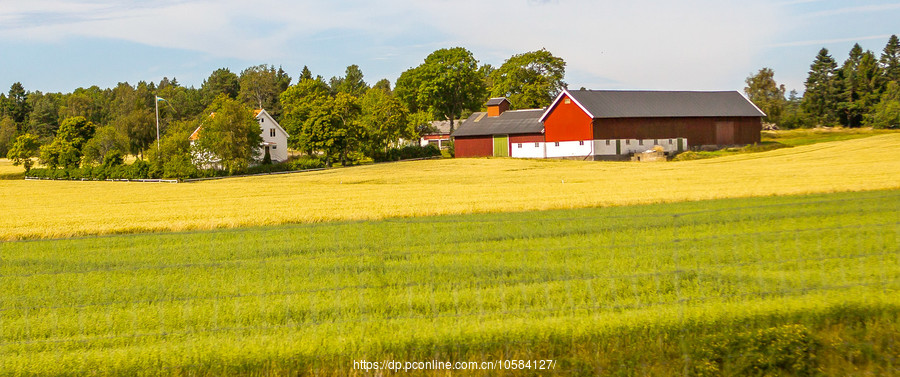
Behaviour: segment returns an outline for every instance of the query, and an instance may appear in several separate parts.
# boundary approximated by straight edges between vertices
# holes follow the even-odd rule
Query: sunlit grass
[[[239,178],[186,184],[52,181],[0,181],[0,239],[47,238],[116,233],[183,230],[433,215],[631,205],[636,204],[741,197],[900,188],[900,133],[703,160],[657,164],[507,159],[446,159],[382,164],[287,175]]]

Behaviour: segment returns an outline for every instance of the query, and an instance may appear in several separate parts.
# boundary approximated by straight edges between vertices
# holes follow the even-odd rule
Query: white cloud
[[[199,51],[215,56],[269,61],[307,50],[311,45],[328,43],[329,34],[357,32],[361,41],[403,40],[404,36],[423,35],[435,38],[434,42],[471,48],[481,60],[498,64],[510,54],[545,48],[568,61],[568,71],[585,82],[571,84],[590,86],[613,82],[626,88],[691,89],[721,89],[722,82],[733,82],[735,74],[742,79],[751,68],[753,56],[766,45],[784,22],[779,17],[781,6],[770,2],[691,0],[677,2],[638,0],[628,2],[579,0],[457,0],[416,1],[412,0],[360,1],[297,1],[263,0],[250,3],[240,0],[155,1],[136,7],[132,1],[118,0],[99,1],[15,0],[0,13],[0,38],[52,41],[78,37],[112,38],[153,46]],[[372,59],[393,55],[403,46],[385,45],[376,47],[385,51]],[[421,60],[425,55],[405,59],[398,71]],[[333,51],[337,56],[347,51]]]

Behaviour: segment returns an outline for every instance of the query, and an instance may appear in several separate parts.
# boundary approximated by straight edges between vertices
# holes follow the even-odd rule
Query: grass
[[[20,180],[24,178],[24,168],[21,166],[14,166],[11,160],[3,158],[0,158],[0,180]]]
[[[364,374],[352,368],[352,360],[450,361],[512,359],[554,359],[560,375],[799,375],[896,374],[897,342],[900,338],[900,190],[738,199],[637,206],[279,226],[197,232],[129,235],[0,243],[0,375],[339,375]]]
[[[738,154],[763,152],[777,149],[828,142],[857,139],[876,135],[897,133],[897,130],[891,130],[867,128],[847,128],[838,127],[834,128],[821,128],[767,131],[762,131],[761,143],[739,147],[733,147],[712,151],[687,151],[676,156],[673,161],[686,161],[720,157]]]
[[[775,142],[790,146],[799,146],[825,142],[848,140],[863,138],[875,135],[888,134],[898,134],[897,130],[865,128],[853,128],[834,127],[830,128],[823,128],[801,129],[770,131],[762,131],[762,142]]]
[[[172,231],[353,220],[368,220],[439,215],[613,206],[726,198],[900,188],[900,133],[704,160],[659,164],[508,159],[503,158],[434,160],[372,165],[299,174],[241,178],[186,184],[160,184],[105,182],[36,181],[0,181],[0,239],[11,240],[141,232]]]

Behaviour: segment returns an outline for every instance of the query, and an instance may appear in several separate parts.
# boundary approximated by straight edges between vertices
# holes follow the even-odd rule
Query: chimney
[[[505,111],[509,110],[510,103],[508,99],[504,97],[498,97],[489,99],[486,104],[488,117],[497,117],[501,115]]]

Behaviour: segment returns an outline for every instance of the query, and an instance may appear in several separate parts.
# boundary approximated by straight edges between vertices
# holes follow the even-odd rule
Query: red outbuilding
[[[700,92],[694,91],[652,91],[564,90],[547,109],[506,111],[509,102],[504,98],[489,100],[487,113],[476,113],[464,122],[455,133],[457,157],[500,156],[543,158],[600,159],[618,159],[659,146],[668,153],[676,153],[692,147],[742,145],[759,143],[764,113],[737,91]]]

